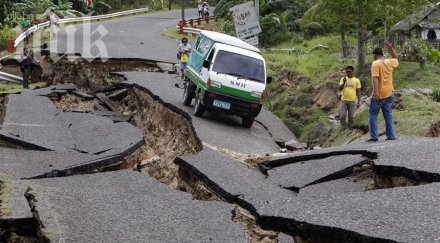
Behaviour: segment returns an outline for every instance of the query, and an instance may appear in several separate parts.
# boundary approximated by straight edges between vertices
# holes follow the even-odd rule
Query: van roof
[[[235,53],[252,57],[258,59],[262,60],[264,63],[264,58],[259,53],[242,48],[226,44],[220,43],[216,43],[215,46],[217,49],[231,52]]]
[[[217,42],[227,44],[259,53],[261,51],[257,48],[235,37],[221,33],[217,32],[203,30],[200,33]]]

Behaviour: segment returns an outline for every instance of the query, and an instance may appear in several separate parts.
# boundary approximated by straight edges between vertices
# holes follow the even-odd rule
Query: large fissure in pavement
[[[73,57],[63,58],[54,63],[49,56],[44,56],[40,63],[42,70],[42,79],[50,84],[74,83],[79,88],[87,91],[94,92],[107,88],[122,81],[122,77],[110,74],[113,72],[130,71],[159,71],[158,66],[154,63],[139,59],[110,59],[104,62],[100,60],[95,60],[90,62],[80,57]]]
[[[7,180],[2,180],[0,183],[0,242],[27,242],[31,243],[44,242],[49,242],[47,238],[42,235],[40,230],[41,228],[36,218],[13,218],[15,217],[8,218],[12,212],[10,212],[9,205],[10,197],[9,199],[12,188],[11,182]]]
[[[128,89],[128,95],[117,104],[117,108],[121,113],[131,115],[132,124],[143,130],[146,147],[141,156],[139,164],[141,171],[145,172],[162,182],[169,184],[174,188],[177,188],[178,182],[178,168],[173,162],[175,157],[195,154],[201,150],[202,146],[199,138],[198,138],[190,121],[182,115],[165,107],[161,101],[153,98],[153,96],[137,88],[133,87]]]

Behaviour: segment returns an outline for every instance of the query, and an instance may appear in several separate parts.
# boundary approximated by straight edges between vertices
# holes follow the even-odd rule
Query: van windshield
[[[263,83],[265,82],[264,69],[264,65],[263,61],[255,58],[239,54],[221,50],[217,53],[212,70],[212,71],[231,75]]]

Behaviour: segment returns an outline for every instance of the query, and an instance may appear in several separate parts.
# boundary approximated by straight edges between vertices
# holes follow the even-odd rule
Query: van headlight
[[[259,98],[261,98],[262,92],[252,91],[251,94],[251,96]]]
[[[209,87],[221,88],[222,86],[221,82],[210,80],[212,79],[208,79],[207,84],[208,88]]]

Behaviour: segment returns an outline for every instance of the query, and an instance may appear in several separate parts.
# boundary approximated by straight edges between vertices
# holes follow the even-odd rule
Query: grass
[[[301,141],[313,146],[317,144],[324,146],[331,146],[366,140],[369,136],[368,132],[368,107],[355,116],[355,126],[361,130],[347,131],[341,130],[339,123],[330,123],[327,113],[311,104],[306,99],[313,99],[313,89],[327,82],[336,83],[345,74],[341,71],[348,65],[356,66],[354,59],[339,59],[340,48],[339,36],[329,35],[310,40],[296,39],[267,50],[263,51],[268,67],[268,73],[275,77],[275,81],[269,87],[271,95],[271,102],[265,101],[264,105],[283,120]],[[396,123],[396,131],[399,138],[412,137],[423,137],[430,136],[429,131],[432,124],[440,121],[440,105],[428,96],[421,96],[405,95],[398,101],[400,108],[394,111],[394,119]],[[394,85],[396,90],[407,88],[429,88],[434,90],[438,89],[438,77],[440,73],[440,67],[428,64],[424,69],[420,69],[419,64],[414,62],[400,62],[399,66],[394,72]],[[354,71],[363,84],[363,94],[368,96],[371,92],[370,64],[373,58],[367,55],[365,66]],[[379,132],[385,132],[383,117],[379,114]],[[325,49],[316,49],[309,52],[310,49],[320,44],[329,47]],[[279,69],[290,71],[289,76]],[[280,82],[289,83],[289,86],[281,85]]]
[[[320,37],[307,41],[303,41],[299,43],[295,43],[291,41],[264,51],[263,54],[267,62],[271,64],[272,68],[284,67],[289,71],[310,79],[315,86],[328,80],[336,72],[342,67],[349,64],[351,65],[355,62],[352,60],[347,60],[341,61],[338,57],[340,50],[340,45],[339,36],[333,35]],[[323,45],[329,47],[326,49],[321,48],[310,50],[319,45]],[[292,52],[286,51],[276,51],[276,49],[292,49]]]
[[[9,197],[12,190],[12,184],[11,180],[7,179],[9,180],[4,180],[0,181],[0,216],[8,215],[10,214],[9,203]]]
[[[400,138],[427,137],[431,136],[429,132],[432,124],[440,121],[440,105],[438,102],[434,102],[430,97],[418,95],[405,95],[398,101],[401,107],[401,108],[393,110],[393,115],[397,137]],[[339,124],[335,124],[333,133],[325,143],[325,146],[346,144],[353,141],[358,142],[367,140],[369,137],[369,133],[365,134],[358,131],[346,131],[339,129]],[[368,121],[369,117],[368,108],[356,115],[354,122],[355,127],[368,127]],[[385,123],[382,115],[380,112],[378,117],[379,129],[379,133],[385,132]],[[385,140],[385,136],[384,136],[379,139]]]
[[[0,84],[0,94],[11,93],[15,93],[23,91],[23,87],[22,84],[8,83],[10,84]],[[29,85],[30,89],[34,89],[38,87],[43,87],[47,86],[47,83],[43,82],[40,82],[36,83],[30,83]]]
[[[179,33],[178,29],[175,27],[171,27],[161,32],[162,35],[171,39],[179,40],[179,41],[184,37],[189,38],[187,39],[191,42],[193,42],[196,40],[196,36],[192,36],[191,34],[187,35],[183,35]],[[200,26],[206,27],[204,28],[206,29],[212,29],[216,30],[218,26],[218,22],[217,22],[214,20],[210,20],[209,24],[207,24],[204,22],[202,22]],[[195,24],[197,26],[198,26],[196,22]]]

